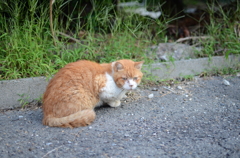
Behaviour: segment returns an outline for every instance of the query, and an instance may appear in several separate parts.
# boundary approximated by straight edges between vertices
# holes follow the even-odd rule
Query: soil
[[[42,110],[36,106],[33,108],[9,110],[0,113],[0,154],[2,158],[51,157],[66,157],[70,158],[77,157],[124,157],[128,158],[145,157],[207,157],[215,158],[225,157],[240,158],[240,77],[225,77],[230,82],[229,86],[223,84],[223,77],[213,77],[206,79],[197,78],[193,81],[183,82],[177,85],[167,86],[157,86],[145,88],[140,88],[130,93],[128,98],[123,101],[122,106],[115,108],[104,106],[96,109],[97,117],[95,121],[90,126],[77,128],[73,129],[48,127],[41,124],[42,116]]]

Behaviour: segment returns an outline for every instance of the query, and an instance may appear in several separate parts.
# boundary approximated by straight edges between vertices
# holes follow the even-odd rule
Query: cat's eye
[[[122,77],[122,79],[126,81],[128,79],[126,77]]]
[[[138,78],[139,77],[134,77],[133,80],[137,80]]]

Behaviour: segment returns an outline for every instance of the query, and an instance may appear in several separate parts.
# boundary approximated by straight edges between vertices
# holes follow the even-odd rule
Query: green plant
[[[204,41],[204,48],[200,56],[207,56],[224,55],[228,58],[229,54],[240,54],[239,29],[239,20],[240,20],[239,16],[234,16],[240,14],[240,5],[238,1],[237,0],[234,4],[235,9],[230,9],[228,10],[224,8],[219,4],[214,3],[208,4],[208,11],[210,20],[208,25],[207,26],[207,34],[211,36],[213,38],[208,38],[210,39]],[[216,5],[218,8],[217,12],[216,10]]]
[[[145,84],[155,84],[153,85],[157,84],[160,79],[158,76],[152,74],[152,72],[150,70],[152,69],[151,65],[147,65],[143,67],[142,70],[142,71],[144,75],[142,79],[142,83]],[[160,68],[156,68],[154,69],[158,69]]]
[[[43,95],[41,95],[41,96],[35,99],[38,103],[41,103],[42,101]]]
[[[23,108],[29,103],[28,99],[29,101],[30,96],[26,94],[22,93],[24,94],[18,94],[19,97],[20,95],[20,99],[18,99],[19,102],[22,108]]]
[[[194,79],[194,75],[181,75],[182,79],[189,81],[193,80]]]
[[[37,6],[38,1],[33,1],[26,2],[14,1],[6,2],[6,11],[7,16],[2,15],[0,18],[2,22],[0,26],[1,30],[5,32],[6,35],[0,37],[1,48],[0,51],[1,57],[0,55],[1,71],[1,77],[5,79],[12,79],[17,78],[39,76],[45,74],[49,74],[53,69],[51,60],[54,59],[54,55],[49,55],[51,51],[51,43],[49,43],[50,35],[48,30],[46,27],[48,24],[47,13],[47,7],[44,11],[42,6]],[[23,12],[27,4],[29,7],[30,5],[29,9],[23,17]],[[40,11],[41,11],[42,16],[39,16],[34,13]],[[6,17],[9,16],[9,18]],[[22,18],[25,17],[25,19]]]
[[[155,21],[149,18],[133,14],[126,16],[113,12],[113,6],[107,6],[103,4],[97,5],[94,6],[94,10],[89,15],[85,24],[81,25],[80,14],[75,18],[74,15],[78,9],[76,5],[70,15],[64,15],[62,9],[71,1],[56,1],[53,5],[53,25],[57,37],[58,35],[57,30],[61,32],[71,29],[71,26],[75,25],[75,32],[83,31],[86,32],[86,37],[76,44],[78,46],[68,50],[65,45],[72,45],[67,43],[69,37],[61,36],[61,40],[56,40],[56,46],[53,45],[52,35],[49,26],[49,3],[42,3],[38,0],[28,1],[17,1],[11,0],[9,1],[3,1],[4,14],[0,14],[0,29],[2,34],[0,38],[1,47],[0,45],[0,75],[1,79],[13,79],[40,76],[50,76],[66,64],[81,59],[93,60],[99,62],[110,62],[122,58],[127,58],[137,60],[144,60],[146,64],[151,61],[146,55],[145,49],[151,42],[151,34],[148,28],[152,25],[158,25]],[[76,34],[73,38],[77,38]]]
[[[202,77],[210,76],[214,76],[229,75],[235,75],[240,72],[240,65],[237,65],[233,67],[223,68],[213,68],[213,69],[202,72],[199,76]]]

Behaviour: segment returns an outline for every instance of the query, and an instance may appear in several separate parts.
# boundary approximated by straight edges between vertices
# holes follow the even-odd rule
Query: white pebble
[[[223,84],[229,86],[230,84],[230,82],[224,79],[223,80]]]
[[[154,94],[149,94],[151,95],[148,95],[149,100],[150,99],[154,97]]]
[[[182,90],[183,88],[181,86],[177,86],[178,89]]]
[[[131,136],[128,134],[123,135],[126,137],[127,137]]]

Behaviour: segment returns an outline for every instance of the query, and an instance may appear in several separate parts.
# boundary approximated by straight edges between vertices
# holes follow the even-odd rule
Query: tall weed
[[[67,1],[61,0],[56,1],[53,5],[53,28],[56,34],[56,47],[53,43],[53,38],[50,30],[49,21],[49,1],[31,0],[26,1],[4,0],[0,2],[0,11],[4,14],[0,14],[0,79],[13,79],[40,76],[46,76],[54,74],[59,68],[63,67],[67,63],[76,61],[80,59],[85,59],[100,62],[111,62],[118,59],[125,58],[136,60],[143,60],[147,63],[151,62],[150,58],[146,54],[145,49],[153,43],[157,43],[164,40],[164,31],[166,28],[167,20],[162,22],[145,17],[140,16],[135,14],[115,12],[113,5],[105,4],[108,1],[91,1],[93,4],[93,11],[87,16],[80,16],[85,6],[79,6],[77,2],[67,16],[62,10],[68,8],[67,4],[74,1],[68,0]],[[58,34],[58,32],[69,33],[69,35],[81,42],[71,43],[68,38]],[[84,38],[77,35],[81,32],[85,32]]]
[[[224,54],[227,58],[229,54],[240,54],[240,29],[239,20],[240,20],[239,16],[234,16],[236,15],[240,15],[240,5],[238,1],[236,1],[236,5],[234,10],[231,9],[228,11],[221,6],[220,4],[208,4],[208,10],[210,18],[210,23],[207,27],[208,32],[206,33],[212,37],[207,41],[206,42],[205,40],[203,53],[204,53],[208,56],[220,55]],[[218,9],[216,11],[216,5]]]

